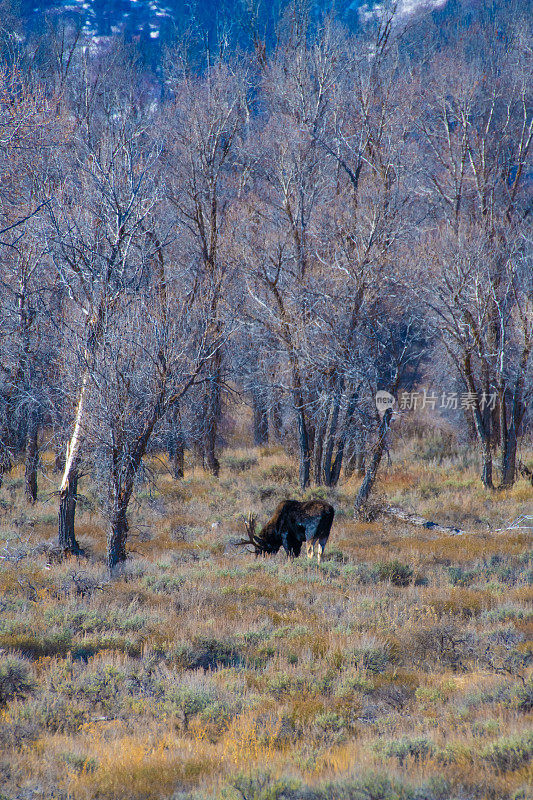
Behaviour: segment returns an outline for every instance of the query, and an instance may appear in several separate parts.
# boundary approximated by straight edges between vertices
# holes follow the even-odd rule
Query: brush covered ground
[[[104,566],[105,529],[94,487],[87,479],[81,483],[76,531],[89,557],[49,565],[42,545],[55,537],[57,499],[50,495],[58,481],[45,456],[37,505],[24,503],[21,466],[6,477],[0,493],[0,767],[0,797],[21,800],[208,800],[456,800],[529,798],[533,772],[533,684],[531,674],[533,642],[531,529],[500,530],[521,514],[533,514],[533,487],[521,478],[510,492],[490,494],[481,487],[472,454],[458,449],[443,456],[439,442],[411,440],[382,469],[378,492],[386,501],[469,531],[465,536],[444,536],[379,517],[369,524],[354,521],[351,510],[359,479],[351,479],[332,492],[316,488],[305,495],[328,498],[336,507],[336,516],[323,565],[278,556],[258,559],[233,543],[243,534],[242,515],[254,509],[262,523],[281,498],[302,496],[296,485],[297,469],[280,448],[226,451],[219,481],[192,467],[179,483],[168,474],[163,456],[147,461],[152,478],[139,487],[137,504],[131,509],[130,555],[123,576],[110,582]]]

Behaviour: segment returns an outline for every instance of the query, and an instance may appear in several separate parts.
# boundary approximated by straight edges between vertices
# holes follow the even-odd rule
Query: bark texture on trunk
[[[184,466],[185,462],[184,449],[184,445],[182,439],[175,442],[173,455],[172,456],[172,467],[173,475],[176,480],[180,480],[184,478]]]
[[[112,573],[118,565],[126,560],[126,544],[128,529],[128,525],[126,513],[126,509],[120,502],[113,512],[110,523],[107,546],[107,565]]]
[[[7,431],[6,431],[0,440],[0,487],[2,486],[4,474],[9,473],[13,466],[11,456],[8,448],[6,444],[4,443],[8,441]]]
[[[77,495],[78,469],[79,460],[78,455],[82,438],[82,430],[86,395],[88,390],[89,374],[88,369],[83,376],[77,407],[72,435],[67,447],[64,470],[59,491],[60,497],[60,505],[58,517],[58,545],[66,552],[79,553],[80,549],[75,537],[75,512]]]
[[[309,441],[309,436],[306,422],[304,409],[301,407],[297,409],[298,423],[299,462],[299,478],[300,488],[303,489],[309,487],[310,477],[311,457]]]
[[[263,392],[259,390],[252,390],[251,394],[252,398],[253,424],[253,437],[255,446],[259,446],[267,444],[269,435],[268,424],[268,412]]]
[[[368,501],[376,480],[378,471],[386,445],[387,434],[389,430],[392,416],[392,411],[389,407],[385,412],[378,431],[378,439],[372,453],[360,488],[355,501],[355,514],[360,515],[363,511],[365,506]]]
[[[484,437],[482,440],[482,468],[481,479],[484,486],[489,489],[494,489],[493,478],[492,450],[490,442],[490,439]]]
[[[349,439],[356,407],[359,396],[358,389],[351,394],[347,407],[342,425],[334,461],[332,465],[331,474],[331,486],[336,486],[340,477],[342,467],[347,443]],[[353,473],[349,471],[349,464],[344,471],[348,477]]]
[[[501,464],[501,483],[500,488],[510,488],[516,480],[517,468],[517,455],[518,435],[526,409],[523,400],[523,394],[526,371],[531,349],[529,341],[527,341],[521,359],[520,366],[513,389],[508,420],[507,415],[507,408],[505,402],[505,391],[500,391]]]
[[[218,477],[220,468],[220,464],[216,454],[217,435],[221,414],[221,388],[222,362],[220,349],[217,349],[213,358],[212,373],[212,380],[208,386],[206,400],[206,413],[204,421],[205,429],[205,458],[207,470],[216,477]]]
[[[281,442],[283,439],[283,418],[280,400],[274,397],[270,410],[270,430],[276,442]]]
[[[509,488],[513,486],[516,478],[516,470],[517,440],[515,427],[513,425],[508,432],[505,440],[502,444],[501,486],[501,488]]]
[[[464,360],[463,368],[467,388],[471,396],[476,399],[472,408],[472,416],[478,440],[481,446],[482,467],[481,478],[483,485],[487,488],[494,489],[492,469],[492,456],[491,425],[492,417],[490,409],[487,406],[482,410],[480,406],[478,393],[476,387],[469,355],[467,355]],[[490,389],[488,382],[485,380],[485,391],[488,393]]]
[[[37,499],[37,479],[38,457],[38,424],[34,414],[30,413],[26,438],[25,457],[25,495],[28,502],[34,504]]]
[[[76,539],[75,534],[75,511],[77,499],[78,473],[76,466],[70,470],[69,478],[66,485],[60,492],[60,501],[58,519],[58,546],[64,553],[79,554],[82,552]]]
[[[172,468],[172,473],[175,479],[179,480],[184,477],[184,453],[185,445],[181,421],[179,411],[172,413],[171,424],[171,430],[169,438],[168,453]]]
[[[314,480],[316,485],[323,485],[323,463],[324,443],[326,432],[326,420],[321,420],[316,427],[313,449],[313,464]]]
[[[335,389],[326,428],[321,471],[324,482],[327,486],[335,485],[334,463],[333,459],[337,433],[340,411],[344,388],[344,380],[341,378]]]

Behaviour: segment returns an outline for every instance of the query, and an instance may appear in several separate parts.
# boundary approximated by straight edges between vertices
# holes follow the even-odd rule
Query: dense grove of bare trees
[[[215,476],[219,475],[220,426],[228,391],[239,393],[252,407],[253,442],[281,441],[298,454],[300,486],[337,484],[343,472],[359,470],[363,479],[356,506],[362,508],[371,493],[392,422],[392,410],[380,416],[373,400],[378,389],[399,396],[421,386],[459,394],[450,421],[479,444],[482,483],[489,488],[512,486],[516,476],[518,441],[531,419],[533,388],[533,269],[531,265],[532,45],[525,12],[481,14],[473,24],[457,21],[437,31],[425,16],[408,22],[384,11],[354,37],[330,19],[313,26],[301,8],[289,8],[281,19],[275,47],[268,49],[257,36],[255,54],[221,53],[193,69],[182,48],[169,54],[163,83],[140,72],[121,46],[98,50],[66,30],[44,67],[35,68],[22,46],[4,48],[0,70],[0,476],[24,458],[26,498],[36,500],[40,448],[56,451],[60,546],[75,553],[75,508],[79,472],[90,472],[101,486],[102,508],[109,521],[108,561],[111,568],[126,558],[127,510],[143,458],[154,442],[167,447],[179,480],[185,447]]]

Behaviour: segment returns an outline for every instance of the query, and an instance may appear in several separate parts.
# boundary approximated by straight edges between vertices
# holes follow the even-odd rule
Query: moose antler
[[[243,539],[236,543],[238,545],[251,545],[257,549],[259,543],[258,543],[255,532],[256,524],[256,517],[251,512],[246,519],[244,517],[244,523],[246,532],[248,536],[248,539]]]

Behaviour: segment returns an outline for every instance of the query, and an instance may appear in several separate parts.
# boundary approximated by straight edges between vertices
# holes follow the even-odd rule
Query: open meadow
[[[106,529],[91,482],[80,480],[76,534],[87,556],[54,562],[45,546],[58,534],[51,457],[44,456],[38,501],[33,507],[24,501],[21,466],[5,477],[0,493],[0,796],[12,800],[174,800],[220,798],[247,800],[505,800],[531,797],[533,743],[531,657],[533,649],[531,528],[505,530],[518,516],[533,513],[533,487],[521,478],[510,491],[490,493],[481,486],[471,452],[464,448],[442,458],[423,440],[411,440],[381,469],[378,492],[383,500],[468,531],[463,536],[447,536],[380,517],[369,523],[354,522],[352,509],[359,478],[346,479],[336,490],[315,489],[302,496],[297,487],[297,468],[279,447],[225,451],[219,480],[188,464],[183,481],[172,479],[163,456],[150,456],[130,519],[129,557],[121,576],[110,581],[105,564]],[[243,535],[243,515],[253,509],[263,523],[281,498],[306,496],[330,499],[337,511],[323,563],[286,559],[283,550],[274,558],[258,558],[233,544]]]

